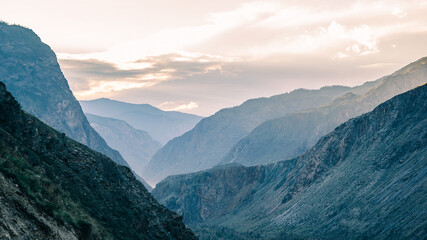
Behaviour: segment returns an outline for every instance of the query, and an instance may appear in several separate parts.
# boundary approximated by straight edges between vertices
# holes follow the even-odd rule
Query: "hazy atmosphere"
[[[165,0],[155,1],[81,1],[29,1],[17,0],[13,1],[2,1],[0,11],[2,19],[11,23],[18,23],[34,30],[57,54],[61,67],[76,97],[81,100],[86,100],[104,97],[135,103],[149,103],[164,110],[176,110],[207,116],[222,108],[237,105],[250,98],[273,95],[299,88],[318,88],[322,86],[336,84],[353,86],[382,76],[426,55],[427,29],[427,1],[307,1],[198,1],[194,0],[176,1]]]
[[[185,0],[71,0],[0,0],[0,239],[87,240],[261,240],[340,239],[352,240],[427,239],[427,0],[377,0],[267,1],[219,0],[215,1]]]

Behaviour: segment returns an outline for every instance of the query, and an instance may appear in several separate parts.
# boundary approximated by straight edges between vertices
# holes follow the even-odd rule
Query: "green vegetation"
[[[16,155],[2,148],[0,155],[0,170],[5,176],[14,180],[21,190],[28,198],[34,202],[36,207],[47,215],[54,218],[57,222],[66,226],[70,225],[75,229],[79,229],[80,238],[85,239],[113,239],[106,231],[102,231],[102,227],[82,209],[80,205],[71,199],[69,193],[64,191],[59,185],[54,183],[44,175],[38,167],[31,165],[27,159]]]

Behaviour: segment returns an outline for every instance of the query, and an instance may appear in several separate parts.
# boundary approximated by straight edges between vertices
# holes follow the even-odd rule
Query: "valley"
[[[52,2],[45,0],[38,3],[5,2],[0,9],[0,161],[0,239],[95,240],[231,240],[348,239],[427,239],[427,54],[423,44],[427,38],[426,23],[422,18],[427,5],[418,1],[386,3],[382,0],[337,2],[245,1],[208,3],[191,1],[183,3],[172,0],[161,3],[142,1],[125,1],[116,6],[114,2]],[[27,27],[12,23],[22,21]]]

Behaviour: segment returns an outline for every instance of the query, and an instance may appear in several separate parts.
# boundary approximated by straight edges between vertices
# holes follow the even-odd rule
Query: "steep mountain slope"
[[[4,84],[0,82],[0,152],[0,220],[0,235],[12,239],[78,239],[196,239],[181,221],[181,217],[160,205],[135,178],[129,168],[118,165],[101,153],[96,152],[58,132],[22,110],[11,94],[7,92]]]
[[[86,116],[91,125],[106,141],[108,145],[118,150],[131,167],[137,174],[142,176],[142,170],[157,150],[161,148],[161,144],[151,138],[151,137],[147,132],[140,130],[134,128],[124,121],[112,118],[108,118],[86,113]]]
[[[4,149],[1,150],[0,165],[0,236],[4,239],[18,239],[18,237],[22,238],[26,236],[35,239],[77,239],[81,234],[76,222],[75,229],[66,224],[60,223],[56,220],[42,211],[39,206],[34,206],[34,202],[26,196],[26,190],[19,187],[12,178],[12,174],[8,177],[5,176],[4,171],[5,162],[9,160],[13,156],[5,157],[6,152]],[[34,173],[28,170],[29,174],[33,174]],[[10,163],[6,168],[10,168]]]
[[[414,88],[426,82],[427,82],[427,56],[413,63],[390,75],[383,78],[381,83],[363,95],[356,95],[350,92],[327,105],[297,113],[293,113],[289,114],[284,117],[267,121],[256,128],[246,137],[241,140],[232,148],[223,161],[225,163],[236,162],[247,166],[273,162],[275,161],[288,159],[299,155],[313,146],[322,136],[331,131],[337,126],[351,118],[372,110],[375,106],[396,95]]]
[[[377,107],[371,112],[350,120],[336,128],[333,132],[321,138],[313,148],[297,158],[266,165],[244,167],[234,164],[187,175],[172,176],[159,183],[152,193],[155,197],[169,208],[176,210],[184,216],[184,222],[224,226],[240,231],[256,231],[266,239],[424,239],[427,235],[426,229],[427,217],[425,210],[427,206],[427,84],[395,97]],[[223,209],[233,203],[229,209]],[[217,209],[223,212],[216,213]]]
[[[90,127],[89,123],[84,115],[78,102],[73,95],[60,69],[54,52],[45,44],[40,39],[34,32],[29,29],[15,25],[9,25],[0,21],[0,80],[6,84],[10,92],[14,95],[25,111],[35,116],[59,131],[63,132],[68,136],[79,142],[84,144],[97,151],[104,153],[119,164],[126,165],[126,163],[118,152],[110,148],[94,129]]]
[[[173,138],[178,136],[191,129],[203,118],[196,115],[172,111],[163,111],[148,104],[133,104],[102,98],[89,101],[79,101],[82,107],[84,112],[106,117],[114,118],[126,121],[128,123],[136,129],[147,131],[153,138],[163,144],[165,144]]]
[[[359,92],[363,92],[371,86],[375,86],[378,82],[370,82],[355,88],[339,86],[325,87],[318,90],[307,90],[301,89],[268,98],[262,98],[249,100],[239,106],[222,110],[211,116],[200,121],[195,128],[179,137],[172,140],[155,154],[144,171],[144,176],[148,182],[157,182],[169,175],[192,172],[209,168],[214,166],[221,162],[222,159],[239,140],[246,136],[258,125],[267,120],[283,116],[289,113],[320,106],[329,103],[335,98],[351,90]]]

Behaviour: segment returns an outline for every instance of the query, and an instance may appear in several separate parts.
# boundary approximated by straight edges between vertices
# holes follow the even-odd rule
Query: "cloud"
[[[391,14],[399,18],[403,18],[403,17],[407,16],[407,13],[402,11],[402,9],[398,7],[393,7],[391,11]]]
[[[375,69],[387,67],[391,66],[395,66],[397,64],[391,63],[373,63],[375,64],[361,65],[360,68],[368,68]]]
[[[73,91],[79,98],[89,99],[103,96],[141,103],[145,102],[168,109],[174,109],[182,106],[183,111],[206,115],[210,114],[221,108],[238,104],[249,98],[276,94],[299,87],[314,88],[330,84],[355,85],[390,73],[398,68],[427,54],[424,44],[427,39],[427,23],[424,15],[427,10],[427,5],[415,0],[401,1],[394,0],[356,1],[327,0],[323,2],[299,0],[283,1],[262,1],[233,4],[233,8],[224,7],[220,10],[199,15],[205,17],[186,25],[174,25],[112,45],[104,51],[77,54],[59,53],[60,63]],[[200,107],[190,108],[190,102],[196,103]]]
[[[81,99],[90,96],[101,93],[107,93],[115,91],[123,91],[123,90],[139,88],[148,87],[153,85],[156,83],[150,82],[136,82],[126,81],[120,80],[122,81],[94,81],[89,83],[89,88],[88,90],[80,91],[75,91],[74,94],[76,97]]]
[[[119,63],[120,64],[94,59],[73,59],[70,57],[64,57],[59,60],[62,69],[67,78],[71,80],[70,85],[75,95],[79,98],[93,97],[98,94],[120,91],[133,88],[147,88],[165,81],[181,79],[206,73],[212,71],[222,71],[222,63],[233,61],[229,59],[222,59],[220,56],[197,54],[188,54],[184,55],[178,54],[168,54],[157,56],[149,57],[125,64]]]
[[[264,56],[277,53],[314,52],[322,51],[330,56],[339,51],[346,51],[347,47],[356,43],[367,48],[361,54],[371,54],[380,51],[375,46],[380,38],[390,34],[412,31],[426,31],[425,22],[416,2],[380,1],[346,1],[342,3],[338,1],[329,1],[319,4],[303,1],[290,1],[286,3],[274,1],[275,5],[261,2],[248,3],[233,11],[217,14],[232,22],[232,14],[238,19],[246,19],[239,16],[253,16],[245,22],[227,29],[207,40],[192,47],[191,50],[205,52],[209,51],[224,55],[228,54],[242,56]],[[394,7],[408,13],[408,18],[403,21],[390,13]],[[330,48],[337,48],[331,53]],[[347,46],[340,46],[344,43],[348,43]]]
[[[131,67],[131,63],[148,56],[156,56],[177,53],[181,55],[198,53],[209,54],[232,58],[249,58],[281,53],[312,53],[320,51],[332,58],[339,52],[353,57],[377,53],[381,50],[377,46],[382,37],[392,34],[413,31],[427,31],[427,27],[424,20],[424,13],[427,8],[418,1],[387,1],[383,0],[369,1],[346,1],[328,0],[321,3],[309,1],[265,1],[245,2],[230,10],[207,13],[204,20],[195,25],[160,29],[156,32],[116,44],[105,51],[90,53],[67,55],[73,59],[95,59],[115,63],[123,69]],[[60,54],[59,58],[65,58],[66,54]],[[358,47],[360,52],[354,51]]]
[[[207,13],[204,21],[199,21],[195,25],[160,29],[156,32],[121,42],[112,46],[105,51],[80,54],[74,54],[73,58],[97,59],[104,61],[126,64],[148,56],[155,56],[173,53],[192,52],[200,52],[230,57],[253,56],[300,51],[309,52],[336,45],[349,39],[369,48],[371,53],[377,38],[388,34],[410,30],[414,31],[420,30],[424,32],[427,28],[422,20],[424,15],[421,9],[427,10],[426,7],[416,1],[344,1],[329,0],[321,4],[310,1],[265,1],[241,3],[237,8],[231,10]],[[405,21],[401,21],[404,16]]]
[[[161,104],[157,106],[162,110],[169,111],[182,111],[191,110],[199,107],[199,105],[195,102],[192,101],[188,103],[166,102],[162,103]]]

